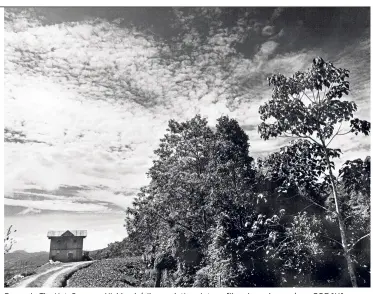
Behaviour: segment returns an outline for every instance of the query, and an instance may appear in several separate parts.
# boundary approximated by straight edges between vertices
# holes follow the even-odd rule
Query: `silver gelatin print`
[[[130,288],[317,287],[370,287],[370,7],[26,7],[5,7],[4,12],[4,188],[4,287],[23,288]]]

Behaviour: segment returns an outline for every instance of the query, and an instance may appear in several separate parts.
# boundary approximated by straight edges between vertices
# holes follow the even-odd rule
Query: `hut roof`
[[[85,230],[67,230],[65,231],[48,231],[47,236],[48,238],[53,237],[74,236],[81,237],[86,237],[87,235],[87,231]]]

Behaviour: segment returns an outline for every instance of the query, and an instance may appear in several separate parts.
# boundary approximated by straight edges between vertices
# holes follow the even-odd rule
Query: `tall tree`
[[[257,127],[261,136],[265,141],[272,137],[285,137],[298,139],[299,146],[306,144],[310,151],[308,158],[319,164],[317,170],[319,174],[311,174],[307,181],[310,184],[316,184],[322,176],[329,185],[333,196],[336,217],[338,222],[342,245],[352,286],[357,288],[357,280],[349,246],[349,242],[340,204],[340,196],[338,192],[336,178],[333,173],[334,165],[333,159],[340,156],[341,150],[329,148],[335,138],[350,133],[369,135],[371,123],[352,117],[357,108],[355,102],[342,100],[343,95],[348,95],[349,91],[349,70],[335,67],[331,62],[325,62],[322,58],[318,57],[313,60],[312,68],[307,71],[294,73],[293,77],[287,78],[281,74],[274,74],[268,78],[269,84],[273,86],[272,98],[258,109],[263,122]],[[348,132],[341,132],[341,126],[344,121],[349,121],[350,125]]]
[[[129,235],[146,250],[153,250],[155,254],[171,251],[177,261],[180,278],[174,283],[179,286],[191,286],[196,271],[205,266],[209,259],[209,246],[215,237],[215,230],[219,226],[223,213],[234,225],[238,231],[243,228],[248,215],[253,214],[252,187],[255,172],[252,166],[253,159],[249,156],[249,150],[248,137],[235,120],[224,117],[219,119],[214,132],[207,124],[207,120],[198,115],[190,120],[182,123],[171,120],[166,134],[161,140],[159,148],[154,151],[157,156],[147,175],[151,178],[150,184],[143,188],[134,202],[133,208],[128,209],[126,223]],[[234,233],[230,238],[237,239],[240,234]],[[146,249],[146,243],[151,244],[152,249]]]

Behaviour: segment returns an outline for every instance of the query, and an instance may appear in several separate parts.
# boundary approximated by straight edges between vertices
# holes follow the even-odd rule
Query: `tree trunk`
[[[345,257],[347,262],[348,270],[352,286],[354,287],[358,287],[357,285],[357,281],[353,263],[350,252],[349,251],[346,234],[346,228],[340,211],[338,197],[336,187],[334,180],[328,153],[326,149],[326,147],[324,147],[326,152],[326,156],[329,173],[331,182],[333,195],[335,203],[336,208],[336,212],[340,231],[341,239]]]
[[[155,287],[160,287],[161,282],[162,272],[161,270],[157,269],[156,272],[156,278]]]

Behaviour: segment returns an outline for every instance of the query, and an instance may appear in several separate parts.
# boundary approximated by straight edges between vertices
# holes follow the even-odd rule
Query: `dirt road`
[[[54,267],[37,274],[31,276],[26,278],[12,287],[21,288],[28,288],[32,287],[43,288],[49,288],[60,287],[66,276],[67,275],[78,270],[83,267],[89,266],[93,261],[87,261],[83,262],[64,263],[57,265]]]

